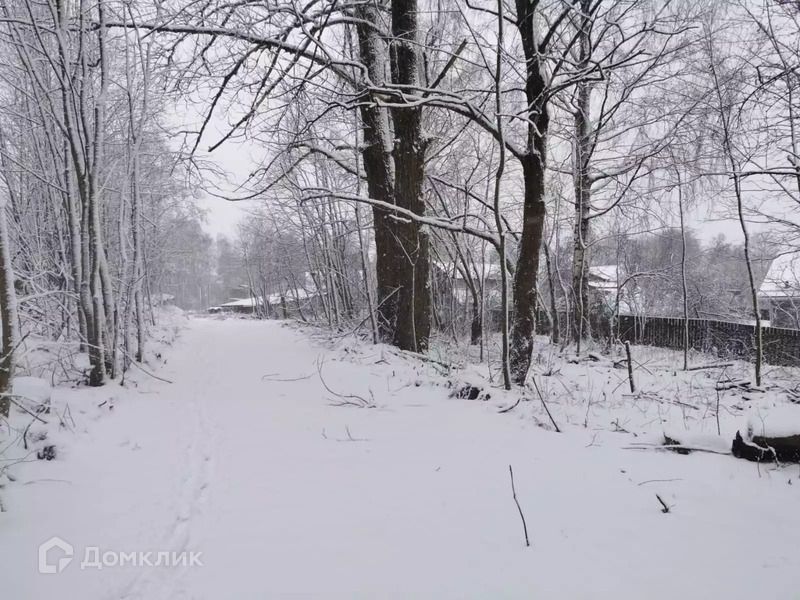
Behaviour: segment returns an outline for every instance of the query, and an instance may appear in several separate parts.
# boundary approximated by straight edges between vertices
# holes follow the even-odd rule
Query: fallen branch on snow
[[[637,483],[637,486],[641,486],[646,484],[655,483],[662,483],[680,481],[684,481],[680,478],[672,478],[668,479],[655,479],[647,480]]]
[[[119,347],[119,351],[128,359],[130,365],[134,366],[146,375],[152,378],[172,385],[175,382],[160,376],[156,375],[145,368],[127,352],[123,349]],[[120,381],[119,385],[124,386],[127,369],[123,372],[123,375]]]
[[[633,398],[637,400],[647,400],[664,404],[664,403],[676,405],[695,410],[701,410],[698,406],[672,398],[663,398],[657,393],[640,391],[634,394],[626,393],[622,394],[622,397],[627,398]]]
[[[735,363],[729,362],[727,363],[721,363],[702,365],[695,366],[687,368],[687,371],[694,371],[712,369],[733,367]]]
[[[536,391],[540,399],[541,403],[547,414],[556,432],[561,433],[561,431],[552,415],[546,402],[543,397],[535,380],[535,377],[532,377],[531,380]]]
[[[36,414],[33,413],[20,403],[14,400],[14,394],[4,394],[3,396],[16,406],[35,419],[39,421],[44,424],[47,424],[47,422]],[[24,396],[16,396],[21,398]]]
[[[712,448],[696,446],[692,446],[681,444],[656,444],[638,443],[628,446],[623,446],[622,449],[631,450],[642,450],[665,451],[670,451],[685,454],[692,452],[703,452],[724,455],[731,455],[731,451],[724,451]]]
[[[456,368],[455,365],[438,360],[424,354],[407,350],[403,350],[395,348],[390,348],[389,351],[394,354],[401,357],[412,358],[425,362],[431,363],[443,368],[448,372]]]
[[[322,375],[322,368],[324,361],[321,357],[316,360],[318,374],[322,384],[327,391],[334,396],[341,399],[340,401],[330,401],[333,406],[354,406],[362,408],[374,408],[376,405],[374,401],[374,395],[370,389],[371,400],[367,400],[361,396],[354,394],[341,394],[331,389],[326,382]]]
[[[275,373],[276,374],[267,374],[262,376],[261,379],[263,381],[276,382],[293,382],[297,381],[306,380],[312,377],[313,373],[305,375],[294,377],[286,378],[278,377],[279,374]]]
[[[528,532],[525,518],[522,510],[517,498],[514,481],[513,470],[511,465],[509,465],[509,470],[511,482],[512,491],[512,495],[520,516],[522,521],[525,541],[526,547],[530,547]]]
[[[666,513],[670,513],[670,508],[664,501],[660,496],[659,494],[655,494],[659,502],[662,506],[662,507],[661,511],[666,514]]]
[[[739,389],[750,392],[764,392],[765,390],[752,384],[750,380],[732,380],[734,381],[720,382],[715,387],[716,391],[724,391],[734,389]]]
[[[503,408],[498,411],[498,414],[502,414],[507,413],[514,409],[517,405],[519,405],[522,399],[522,397],[518,397],[516,401],[511,405],[507,407]]]

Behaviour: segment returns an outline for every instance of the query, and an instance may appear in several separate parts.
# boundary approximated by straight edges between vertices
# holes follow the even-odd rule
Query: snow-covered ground
[[[194,318],[164,356],[156,374],[170,383],[137,373],[123,387],[55,389],[50,421],[69,411],[68,425],[47,435],[58,451],[55,459],[11,464],[19,449],[5,441],[5,484],[0,490],[0,598],[14,600],[49,598],[80,599],[424,598],[790,599],[800,595],[800,466],[757,465],[715,453],[676,454],[652,449],[663,431],[676,431],[694,441],[710,433],[708,448],[727,448],[733,430],[755,416],[764,420],[773,408],[792,410],[779,391],[721,393],[720,428],[725,436],[717,438],[715,383],[723,377],[719,369],[680,373],[670,366],[675,354],[635,348],[639,394],[630,396],[625,372],[609,364],[571,363],[542,351],[536,362],[536,381],[563,433],[554,433],[535,390],[506,414],[516,397],[491,388],[488,402],[452,398],[447,383],[457,378],[486,386],[481,367],[460,373],[346,338],[330,343],[312,332],[270,321]],[[55,535],[71,544],[75,558],[58,574],[39,574],[37,546]],[[201,566],[113,565],[118,552],[137,557],[147,552],[200,553]],[[80,568],[88,547],[109,553],[106,568]],[[513,465],[517,497],[527,522],[531,546],[525,547],[521,519],[510,490],[509,465]]]

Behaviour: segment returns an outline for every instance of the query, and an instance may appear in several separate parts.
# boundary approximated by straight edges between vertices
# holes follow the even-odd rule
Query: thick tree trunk
[[[422,351],[427,348],[430,331],[429,244],[428,237],[417,223],[406,223],[392,218],[391,213],[375,208],[373,212],[376,245],[377,305],[378,330],[381,341],[392,343],[403,349]],[[373,104],[362,104],[360,109],[364,130],[364,148],[362,153],[370,198],[401,206],[422,215],[425,211],[421,193],[424,174],[424,144],[421,127],[421,109],[417,107],[393,109],[391,116],[387,110]],[[392,32],[394,37],[391,61],[389,50],[380,31],[382,3],[361,5],[356,11],[363,22],[357,25],[360,59],[366,67],[371,84],[379,86],[387,82],[387,68],[391,63],[393,83],[417,85],[420,71],[417,43],[417,9],[415,0],[397,0],[392,3]]]
[[[473,294],[472,301],[472,311],[470,333],[470,341],[471,345],[478,345],[481,343],[482,331],[482,312],[480,299],[477,294]]]
[[[523,222],[517,266],[513,286],[513,316],[510,349],[510,366],[512,381],[520,386],[524,384],[530,367],[535,329],[535,311],[537,299],[539,260],[545,222],[545,176],[547,141],[549,118],[546,93],[547,87],[541,53],[537,42],[535,16],[536,4],[525,0],[516,0],[517,22],[526,61],[526,75],[525,90],[528,107],[527,153],[522,160],[524,191]]]
[[[379,341],[392,343],[397,321],[398,300],[397,269],[398,259],[402,250],[394,233],[395,223],[388,212],[373,207],[373,221],[376,252],[376,316]],[[364,102],[360,107],[364,143],[362,153],[369,197],[390,204],[394,204],[394,162],[392,157],[393,135],[388,109]],[[366,3],[354,9],[360,20],[356,27],[361,61],[366,67],[371,84],[378,86],[386,84],[388,79],[389,52],[379,27],[382,17],[377,3]]]
[[[396,227],[403,249],[403,255],[396,258],[399,265],[397,322],[393,342],[400,348],[419,352],[427,349],[430,335],[431,320],[429,278],[429,237],[427,232],[417,221],[399,221]],[[392,109],[395,137],[394,157],[395,165],[395,204],[423,216],[425,209],[422,190],[426,144],[422,132],[422,109],[416,106]],[[420,64],[418,48],[417,17],[417,0],[392,0],[393,63],[392,76],[394,84],[409,86],[420,86]]]
[[[535,312],[537,300],[537,280],[546,210],[544,200],[544,139],[540,141],[542,156],[530,155],[523,165],[523,170],[525,183],[524,192],[523,226],[519,249],[519,256],[513,286],[513,314],[510,349],[510,362],[512,381],[519,385],[524,385],[530,365],[535,331]]]

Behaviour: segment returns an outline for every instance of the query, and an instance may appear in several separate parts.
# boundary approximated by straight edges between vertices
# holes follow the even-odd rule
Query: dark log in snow
[[[800,462],[800,434],[779,437],[755,436],[744,438],[738,430],[732,445],[732,452],[735,457],[757,462]]]

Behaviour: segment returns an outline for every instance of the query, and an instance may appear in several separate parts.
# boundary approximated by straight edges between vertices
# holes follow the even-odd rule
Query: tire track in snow
[[[191,393],[192,407],[196,421],[195,432],[196,436],[191,449],[191,458],[195,467],[193,483],[184,488],[188,496],[183,500],[182,509],[173,536],[181,542],[180,551],[192,552],[199,550],[195,544],[199,541],[193,534],[193,525],[195,520],[206,508],[211,482],[211,475],[213,471],[212,435],[203,401],[203,395],[208,393],[208,386],[199,387]],[[186,597],[183,584],[191,568],[170,569],[171,577],[164,588],[161,597],[174,600]]]
[[[173,407],[174,418],[181,419],[190,416],[191,422],[189,443],[185,445],[180,463],[185,469],[170,525],[159,541],[157,551],[188,553],[197,549],[191,546],[193,521],[203,511],[209,492],[213,462],[211,447],[211,433],[202,400],[203,396],[209,393],[209,381],[199,381],[187,386],[184,382],[177,381],[165,389],[165,394],[170,394],[179,399],[189,399],[188,405]],[[182,582],[189,568],[181,567],[139,567],[134,579],[120,597],[126,600],[153,600],[157,598],[175,599],[183,596],[178,584]],[[185,358],[197,364],[197,356]],[[207,372],[201,368],[195,372]],[[181,400],[175,400],[176,405]]]

